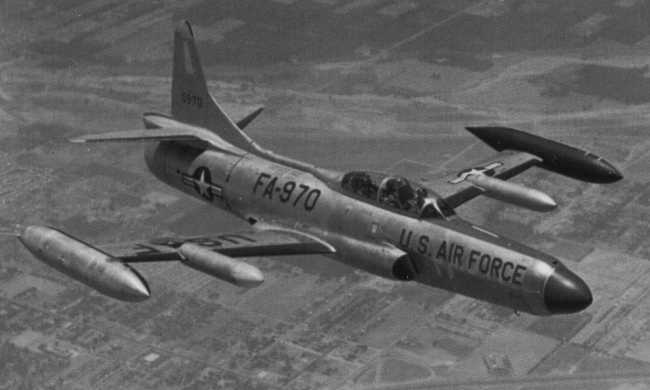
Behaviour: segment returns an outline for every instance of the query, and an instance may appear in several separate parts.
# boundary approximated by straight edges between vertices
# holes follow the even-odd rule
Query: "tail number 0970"
[[[315,207],[321,194],[321,191],[304,184],[298,184],[294,181],[287,181],[283,183],[278,183],[278,177],[273,177],[266,173],[261,173],[258,177],[252,189],[253,194],[261,194],[261,196],[270,200],[277,199],[283,203],[289,203],[294,207],[301,205],[308,211],[312,211]]]
[[[181,99],[182,103],[189,105],[195,106],[199,108],[201,108],[203,104],[202,103],[202,98],[190,92],[184,91],[182,92],[181,93]]]

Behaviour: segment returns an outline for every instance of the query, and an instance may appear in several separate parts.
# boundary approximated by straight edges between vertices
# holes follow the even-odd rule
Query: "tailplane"
[[[192,28],[188,21],[181,21],[176,28],[174,36],[174,49],[171,110],[172,115],[176,120],[208,129],[226,141],[246,151],[252,151],[254,145],[252,140],[244,133],[240,129],[217,104],[209,93],[195,43]]]
[[[309,164],[276,154],[260,147],[240,129],[247,127],[262,111],[261,107],[247,115],[236,123],[222,110],[209,93],[195,43],[192,29],[188,21],[181,21],[176,28],[174,35],[174,48],[171,108],[172,118],[166,115],[151,113],[146,113],[143,118],[147,129],[120,131],[86,135],[70,139],[76,143],[99,142],[133,142],[137,141],[190,143],[196,146],[216,150],[238,156],[242,156],[248,152],[277,163],[311,173],[323,180],[332,181],[339,177],[338,172],[321,169]]]

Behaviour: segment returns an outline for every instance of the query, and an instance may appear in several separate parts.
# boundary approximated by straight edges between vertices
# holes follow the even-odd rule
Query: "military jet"
[[[425,175],[417,180],[394,174],[360,170],[337,172],[282,156],[261,147],[242,131],[262,110],[256,110],[238,122],[232,120],[209,94],[190,24],[182,20],[174,31],[174,47],[171,114],[145,113],[143,117],[145,128],[81,136],[70,141],[78,143],[146,141],[145,159],[150,172],[168,185],[239,217],[251,225],[247,231],[215,233],[197,237],[169,237],[95,247],[54,228],[45,226],[28,226],[18,233],[19,240],[40,260],[110,297],[135,302],[150,297],[148,284],[132,263],[175,261],[236,285],[251,289],[265,281],[260,269],[241,260],[246,257],[321,254],[390,280],[422,283],[538,316],[577,312],[592,304],[592,295],[586,283],[556,258],[458,217],[454,209],[481,194],[536,211],[549,211],[558,206],[548,194],[506,180],[534,166],[585,182],[608,183],[622,179],[618,170],[602,158],[582,150],[518,130],[501,127],[471,127],[467,129],[497,152],[493,157],[447,176]]]

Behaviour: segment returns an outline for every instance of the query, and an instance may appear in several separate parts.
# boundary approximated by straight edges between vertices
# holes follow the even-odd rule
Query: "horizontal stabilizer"
[[[163,128],[151,129],[140,129],[109,132],[97,134],[90,134],[69,139],[71,143],[110,142],[150,141],[158,142],[165,141],[205,142],[210,146],[219,150],[237,155],[243,155],[244,152],[227,142],[217,135],[205,129],[190,126],[184,127]]]
[[[264,107],[259,107],[259,108],[255,110],[240,120],[236,123],[238,127],[242,130],[250,124],[253,120],[257,118],[259,115],[264,109]]]
[[[111,142],[146,141],[196,141],[196,136],[193,134],[188,134],[182,129],[157,129],[153,131],[149,129],[139,129],[135,130],[130,130],[118,131],[96,134],[89,134],[69,139],[71,143]]]

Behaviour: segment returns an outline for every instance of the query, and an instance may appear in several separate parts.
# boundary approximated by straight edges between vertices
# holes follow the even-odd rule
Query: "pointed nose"
[[[623,177],[622,173],[613,165],[607,161],[603,159],[599,160],[599,165],[600,181],[604,183],[612,183],[621,180]]]
[[[593,300],[591,292],[587,284],[578,276],[563,265],[558,265],[547,281],[544,290],[544,303],[551,314],[565,314],[578,312],[586,308],[591,304]]]
[[[616,168],[611,164],[608,163],[609,167],[609,180],[610,178],[611,182],[615,182],[621,180],[623,177],[622,173]]]

